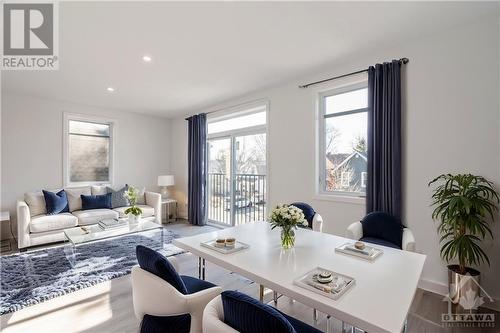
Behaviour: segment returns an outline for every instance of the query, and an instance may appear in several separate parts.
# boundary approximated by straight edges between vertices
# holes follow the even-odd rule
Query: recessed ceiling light
[[[145,54],[142,58],[144,62],[151,62],[152,58],[150,56],[146,55]]]
[[[113,92],[116,90],[112,87],[107,87],[107,91],[109,92]]]

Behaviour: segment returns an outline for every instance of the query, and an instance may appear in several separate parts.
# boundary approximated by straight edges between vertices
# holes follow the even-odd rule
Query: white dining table
[[[383,254],[372,262],[352,256],[335,252],[335,248],[353,240],[346,238],[304,229],[297,229],[294,249],[285,250],[281,248],[279,229],[271,230],[268,222],[253,222],[242,225],[189,237],[174,239],[173,244],[200,257],[200,276],[204,278],[204,264],[205,260],[243,276],[284,295],[369,333],[400,332],[404,329],[407,315],[414,297],[426,257],[421,254],[375,245],[383,250]],[[320,267],[355,278],[355,284],[337,300],[332,299],[296,285],[293,281],[316,267]],[[219,237],[232,237],[249,245],[247,249],[229,254],[224,254],[200,245],[203,242],[213,240]]]

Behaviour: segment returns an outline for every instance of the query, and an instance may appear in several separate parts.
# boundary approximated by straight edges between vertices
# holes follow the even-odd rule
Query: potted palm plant
[[[440,235],[441,249],[440,248],[441,257],[448,263],[449,289],[449,297],[455,303],[459,303],[460,298],[465,295],[466,290],[472,289],[479,296],[480,272],[472,267],[485,263],[490,263],[487,255],[481,246],[481,242],[488,236],[493,237],[489,224],[493,222],[494,214],[498,209],[497,205],[500,201],[499,196],[491,182],[482,177],[469,174],[442,174],[428,184],[435,186],[432,197],[434,209],[432,217],[439,222],[438,231]]]

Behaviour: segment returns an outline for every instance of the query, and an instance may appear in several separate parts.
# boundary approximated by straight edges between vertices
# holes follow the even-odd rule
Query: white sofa
[[[113,209],[100,209],[82,210],[82,204],[80,195],[98,195],[106,193],[106,186],[85,186],[87,187],[69,188],[64,189],[67,195],[69,206],[69,213],[64,213],[53,215],[47,215],[44,197],[42,191],[25,193],[24,197],[24,201],[17,201],[17,222],[18,248],[25,251],[28,247],[67,240],[62,229],[86,225],[96,224],[101,220],[107,218],[116,218],[125,216],[124,211],[129,207],[120,207]],[[158,193],[144,191],[144,197],[140,197],[138,201],[138,206],[142,209],[144,218],[153,218],[156,222],[161,224],[161,195]],[[61,189],[53,190],[55,193]]]

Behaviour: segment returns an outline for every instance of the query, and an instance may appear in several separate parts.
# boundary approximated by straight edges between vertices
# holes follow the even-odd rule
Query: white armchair
[[[414,252],[416,251],[416,244],[415,239],[411,230],[405,227],[403,230],[402,241],[402,249],[407,251]],[[346,233],[346,237],[355,240],[359,240],[364,237],[362,223],[358,221],[359,222],[355,222],[348,226]]]
[[[309,204],[301,202],[295,202],[290,204],[302,210],[308,222],[312,215],[312,222],[310,227],[311,227],[313,231],[322,232],[323,222],[323,220],[320,214],[316,212],[315,211]]]
[[[191,317],[190,333],[202,333],[202,322],[203,310],[208,303],[222,292],[221,287],[214,287],[206,289],[190,294],[182,294],[178,290],[161,278],[135,265],[132,269],[133,302],[135,315],[138,319],[142,320],[145,314],[156,316],[171,316],[189,313]],[[175,257],[168,257],[169,262],[177,269],[178,267]]]
[[[250,331],[260,333],[277,331],[276,322],[286,323],[294,328],[296,332],[321,333],[321,331],[293,317],[260,302],[238,291],[224,291],[221,296],[218,296],[208,303],[203,314],[203,333],[238,333],[238,330],[230,326],[230,324],[246,332]],[[227,314],[233,318],[225,318],[224,313],[224,306],[222,300],[223,297],[227,297],[224,303],[229,307],[234,306]],[[269,324],[269,318],[274,318],[275,324]],[[229,303],[225,302],[229,300]]]
[[[316,213],[313,218],[312,223],[312,229],[313,231],[322,232],[323,222],[322,216],[318,213]]]
[[[203,333],[237,333],[239,332],[228,325],[224,323],[224,317],[223,306],[221,296],[217,296],[207,304],[203,313]]]

